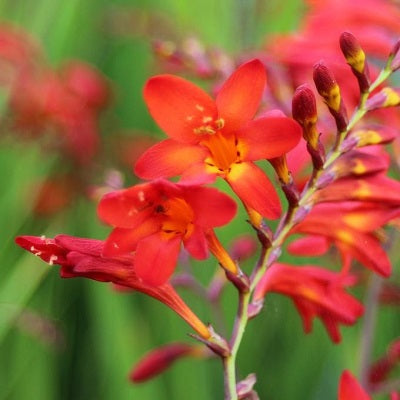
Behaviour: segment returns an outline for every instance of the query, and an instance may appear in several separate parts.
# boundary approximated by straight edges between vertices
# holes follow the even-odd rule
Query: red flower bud
[[[365,65],[365,54],[355,36],[349,32],[343,32],[340,37],[340,46],[348,64],[355,70],[361,73],[364,71]]]
[[[348,122],[346,109],[342,100],[339,86],[337,83],[333,74],[330,70],[322,61],[314,65],[314,69],[313,78],[318,92],[323,98],[336,122],[339,133],[345,130]]]
[[[198,346],[194,346],[181,343],[172,343],[155,349],[146,354],[136,365],[130,374],[130,380],[136,383],[143,382],[153,378],[168,369],[174,362],[183,357],[192,355],[199,352]]]
[[[316,127],[317,115],[316,99],[314,94],[310,87],[306,83],[297,88],[293,97],[292,104],[292,110],[293,118],[303,126],[303,138],[316,150],[318,146],[318,141],[319,135]]]

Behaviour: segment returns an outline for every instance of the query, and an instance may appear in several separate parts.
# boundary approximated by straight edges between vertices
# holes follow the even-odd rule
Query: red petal
[[[160,75],[149,79],[144,89],[144,97],[150,113],[160,127],[173,139],[187,143],[196,143],[200,137],[193,132],[194,129],[204,125],[203,119],[210,117],[212,121],[217,120],[217,111],[216,106],[212,98],[204,91],[192,83],[181,78],[171,75]]]
[[[286,117],[264,117],[250,122],[245,128],[237,132],[237,137],[245,146],[243,158],[247,160],[256,160],[273,158],[278,157],[288,152],[296,146],[301,138],[302,132],[299,124],[295,121]]]
[[[338,400],[369,400],[371,399],[354,377],[348,371],[344,371],[342,375],[340,380],[339,393]]]
[[[237,129],[254,116],[259,106],[266,83],[266,73],[265,68],[259,60],[255,59],[240,66],[228,79],[224,84],[217,96],[216,101],[219,118],[223,118],[225,122],[224,129],[231,131]]]
[[[289,252],[294,255],[307,256],[319,256],[325,254],[329,249],[329,244],[326,238],[321,236],[311,236],[311,235],[296,240],[289,244],[288,249]]]
[[[208,258],[208,247],[205,235],[203,230],[197,226],[195,226],[194,230],[190,236],[184,242],[184,246],[186,250],[190,253],[190,255],[196,259],[201,260]]]
[[[201,163],[207,156],[207,151],[205,147],[180,143],[174,140],[168,139],[153,146],[144,153],[137,161],[134,169],[136,174],[143,179],[152,179],[162,177],[170,177],[182,174],[185,171],[195,163]]]
[[[160,186],[152,184],[144,184],[131,187],[131,188],[108,193],[102,198],[98,206],[98,215],[101,220],[113,226],[117,226],[123,228],[134,228],[138,226],[145,220],[150,217],[154,210],[152,206],[156,200],[160,197]]]
[[[195,185],[211,184],[215,182],[217,176],[216,174],[208,173],[206,164],[202,163],[193,165],[184,172],[183,172],[179,181],[180,184]]]
[[[121,255],[135,251],[139,241],[148,236],[153,234],[158,231],[159,231],[160,227],[158,223],[154,219],[150,219],[145,221],[135,229],[131,229],[115,228],[108,237],[105,243],[103,250],[103,256],[111,257]]]
[[[130,375],[130,379],[134,382],[144,382],[158,375],[171,366],[174,362],[183,357],[189,355],[196,350],[195,347],[182,343],[172,343],[155,349],[146,354],[136,365]]]
[[[195,215],[194,224],[202,226],[200,227],[208,228],[225,225],[235,216],[237,208],[236,203],[227,195],[213,188],[193,186],[195,187],[187,186],[184,193],[185,200],[189,203],[193,210]]]
[[[164,239],[158,232],[140,241],[137,245],[135,263],[135,270],[139,278],[141,278],[145,283],[156,286],[161,285],[167,281],[173,272],[175,268],[180,249],[181,237],[174,237],[170,239]]]
[[[281,213],[281,207],[279,198],[273,186],[263,171],[251,162],[244,162],[246,163],[233,164],[230,172],[227,178],[228,182],[234,191],[246,206],[257,211],[260,214],[266,218],[271,219],[275,219],[279,217]]]

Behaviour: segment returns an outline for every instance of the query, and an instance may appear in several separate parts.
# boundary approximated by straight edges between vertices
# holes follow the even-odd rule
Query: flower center
[[[210,157],[206,158],[205,161],[211,173],[216,173],[219,175],[225,175],[229,173],[232,164],[241,162],[241,152],[239,148],[237,140],[233,134],[228,135],[224,135],[219,131],[213,135],[207,137],[201,141],[201,144],[208,148],[210,152]]]
[[[186,238],[192,234],[193,230],[193,223],[194,213],[191,207],[184,199],[175,197],[168,199],[161,204],[156,205],[155,210],[156,214],[162,214],[162,222],[161,229],[166,236],[167,239],[173,236],[180,235]]]

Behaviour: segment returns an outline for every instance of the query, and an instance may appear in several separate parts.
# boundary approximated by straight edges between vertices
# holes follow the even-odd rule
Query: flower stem
[[[224,367],[225,387],[226,393],[225,400],[237,400],[238,398],[236,390],[236,368],[235,368],[237,353],[239,349],[242,338],[243,337],[248,320],[248,307],[250,299],[250,292],[239,292],[239,305],[237,314],[230,343],[230,347],[231,351],[230,355],[223,359]]]

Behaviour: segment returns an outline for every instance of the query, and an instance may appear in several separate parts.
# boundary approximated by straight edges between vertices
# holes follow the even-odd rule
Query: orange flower
[[[363,307],[358,301],[347,293],[344,288],[354,283],[354,279],[350,276],[344,277],[343,275],[314,266],[295,267],[285,264],[275,263],[269,268],[256,288],[254,296],[255,301],[260,300],[268,293],[271,292],[280,293],[285,295],[291,297],[303,321],[304,331],[308,334],[312,329],[312,322],[314,318],[318,316],[324,324],[333,342],[340,342],[341,338],[339,330],[339,324],[350,325],[354,324],[363,312]]]
[[[165,284],[156,287],[147,284],[137,277],[134,265],[134,256],[126,255],[122,257],[105,257],[101,256],[104,246],[104,241],[82,238],[65,235],[57,235],[54,239],[32,236],[19,236],[15,240],[18,245],[37,256],[51,265],[56,264],[61,266],[60,273],[62,278],[84,277],[103,282],[111,282],[147,294],[168,306],[184,319],[202,338],[207,339],[212,335],[209,330],[184,302],[171,285]]]
[[[379,206],[375,203],[363,202],[342,202],[338,203],[329,203],[317,204],[302,222],[293,228],[291,233],[302,233],[310,236],[293,242],[289,247],[290,253],[302,255],[321,255],[329,248],[329,244],[336,244],[344,259],[350,257],[357,260],[366,267],[386,277],[390,275],[391,271],[390,261],[379,240],[374,234],[375,231],[396,216],[399,212],[398,208]]]
[[[176,184],[162,179],[134,186],[130,188],[106,194],[99,203],[98,212],[101,219],[107,223],[115,227],[105,243],[104,255],[114,257],[135,252],[135,270],[139,277],[149,284],[160,285],[167,281],[176,266],[178,256],[182,243],[190,254],[195,258],[201,260],[208,257],[208,249],[215,255],[223,267],[234,274],[238,273],[237,266],[222,247],[212,230],[215,227],[224,225],[232,219],[236,212],[236,203],[226,195],[213,188]]]
[[[252,162],[256,160],[278,157],[289,151],[298,143],[301,136],[301,128],[295,121],[284,116],[268,116],[251,121],[259,106],[266,82],[265,68],[259,60],[252,60],[238,68],[223,85],[214,101],[206,92],[184,79],[170,75],[161,75],[151,78],[147,83],[144,90],[144,96],[151,115],[170,138],[154,146],[144,153],[135,166],[135,174],[145,179],[182,175],[182,181],[201,184],[213,182],[218,175],[226,180],[245,205],[267,218],[277,218],[281,212],[280,202],[273,186],[262,170]]]

